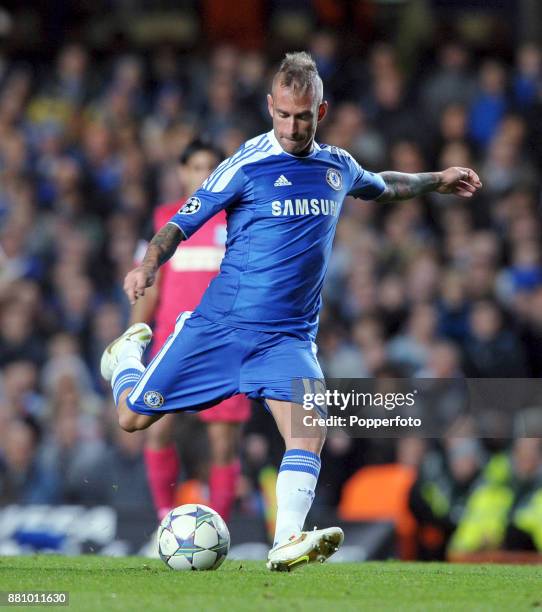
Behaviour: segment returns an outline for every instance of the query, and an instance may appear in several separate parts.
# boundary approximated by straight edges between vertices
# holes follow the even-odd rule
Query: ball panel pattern
[[[171,569],[180,570],[210,570],[218,568],[223,562],[229,550],[230,538],[228,529],[224,521],[215,511],[208,507],[200,504],[187,504],[172,510],[162,521],[157,534],[158,551],[161,558]]]

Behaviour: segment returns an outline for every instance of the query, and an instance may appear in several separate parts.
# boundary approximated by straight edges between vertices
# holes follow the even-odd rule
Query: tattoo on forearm
[[[380,201],[388,201],[408,199],[433,191],[439,186],[439,173],[434,172],[413,174],[387,171],[379,174],[384,180],[386,184],[386,188],[379,200]]]
[[[169,222],[157,232],[151,241],[142,262],[142,266],[147,266],[155,270],[172,256],[183,237],[179,228]]]

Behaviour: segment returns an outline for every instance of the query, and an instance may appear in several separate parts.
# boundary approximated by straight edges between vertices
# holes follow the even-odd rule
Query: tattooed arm
[[[161,228],[155,235],[150,242],[142,262],[141,266],[149,270],[154,274],[160,266],[168,260],[172,256],[183,237],[182,233],[178,227],[170,223],[168,223]]]
[[[408,199],[436,190],[440,183],[440,173],[429,173],[409,174],[390,171],[380,173],[386,184],[386,189],[378,199],[379,202],[384,202]]]
[[[145,294],[145,289],[153,285],[159,267],[164,263],[172,256],[183,237],[182,233],[178,227],[170,223],[168,223],[157,232],[150,242],[145,255],[140,265],[129,272],[126,277],[124,283],[124,290],[133,306],[137,299]]]
[[[473,170],[466,168],[452,167],[440,172],[411,174],[387,171],[380,174],[386,184],[385,190],[377,200],[383,202],[402,200],[412,198],[433,191],[445,194],[453,194],[467,198],[471,197],[482,185],[478,176]]]

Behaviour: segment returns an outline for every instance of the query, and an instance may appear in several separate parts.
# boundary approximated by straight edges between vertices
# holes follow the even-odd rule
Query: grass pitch
[[[444,610],[470,611],[475,610],[534,610],[542,608],[542,566],[469,565],[430,563],[373,562],[360,564],[328,564],[305,567],[288,574],[268,572],[263,563],[226,561],[217,572],[177,572],[170,570],[160,561],[134,557],[118,558],[87,556],[73,558],[44,555],[25,557],[0,557],[0,590],[37,591],[69,591],[69,607],[47,606],[49,610],[69,610],[73,612],[120,611],[158,612],[188,610],[252,611],[283,610],[312,611],[329,610],[333,612],[369,610],[417,611]]]

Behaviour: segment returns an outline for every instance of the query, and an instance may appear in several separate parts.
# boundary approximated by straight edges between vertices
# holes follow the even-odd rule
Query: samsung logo
[[[314,199],[287,199],[283,201],[276,200],[271,203],[272,216],[283,216],[326,215],[337,216],[339,212],[340,204],[334,200],[312,198]]]

